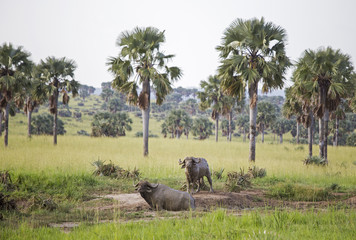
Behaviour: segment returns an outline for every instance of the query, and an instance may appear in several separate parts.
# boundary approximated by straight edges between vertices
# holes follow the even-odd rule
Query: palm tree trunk
[[[297,127],[296,132],[296,143],[299,144],[299,123],[297,120],[297,122],[296,129]]]
[[[309,157],[312,157],[313,151],[312,153],[313,139],[314,123],[314,117],[312,111],[310,111],[311,123],[309,127],[308,128],[308,136],[309,152]]]
[[[5,109],[5,114],[4,118],[5,122],[4,126],[5,130],[4,135],[4,144],[6,148],[8,145],[8,139],[9,131],[8,127],[9,123],[9,115],[10,103],[8,102]]]
[[[249,86],[250,109],[250,116],[249,114],[250,125],[249,136],[250,134],[249,153],[249,161],[251,161],[255,162],[255,150],[256,144],[255,146],[256,136],[256,128],[257,108],[257,93],[258,85],[257,81],[256,81]]]
[[[57,131],[58,115],[57,116],[58,109],[57,111],[58,103],[58,96],[59,94],[57,89],[54,94],[55,108],[55,110],[53,120],[53,144],[56,145],[57,145]]]
[[[280,144],[284,143],[283,142],[283,134],[279,134],[280,140]]]
[[[31,123],[32,111],[28,110],[27,109],[27,113],[28,127],[28,133],[27,133],[29,138],[31,138]]]
[[[324,135],[325,137],[324,128],[324,123],[323,118],[319,118],[319,156],[320,158],[324,158]]]
[[[326,164],[328,163],[327,154],[328,137],[328,131],[329,115],[329,110],[326,106],[324,116],[324,135],[325,133],[324,140],[324,150],[323,148],[324,157]]]
[[[2,128],[3,114],[2,110],[0,108],[0,136],[2,136]]]
[[[262,122],[261,127],[261,142],[264,143],[264,125]]]
[[[334,146],[338,146],[338,142],[339,128],[339,118],[336,118],[336,122],[335,133],[334,142]]]
[[[247,129],[243,128],[243,142],[246,142],[246,130]]]
[[[232,135],[232,111],[230,111],[229,116],[229,125],[228,138],[231,143]]]
[[[218,134],[219,120],[219,115],[217,112],[215,122],[215,141],[218,142]]]
[[[143,109],[142,108],[143,124],[143,154],[144,156],[148,156],[148,146],[149,128],[149,122],[150,104],[150,82],[148,78],[147,78],[143,81],[142,86],[142,92],[148,95],[148,100],[147,107]]]

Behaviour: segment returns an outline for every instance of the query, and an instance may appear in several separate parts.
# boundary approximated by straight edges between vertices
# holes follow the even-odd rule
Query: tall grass
[[[241,216],[235,216],[227,213],[223,210],[218,210],[207,214],[199,218],[196,218],[189,214],[183,219],[158,220],[122,223],[99,224],[92,226],[83,224],[69,233],[64,233],[57,229],[44,227],[35,229],[23,224],[20,228],[15,230],[8,228],[0,230],[1,235],[6,239],[173,239],[286,239],[355,239],[356,235],[356,213],[353,211],[337,210],[330,208],[325,211],[317,212],[312,210],[304,212],[296,211],[291,212],[278,210],[271,212],[260,212],[254,211],[245,213]]]
[[[139,168],[144,178],[153,179],[169,178],[184,179],[184,174],[178,164],[178,159],[188,156],[195,156],[207,158],[211,170],[225,169],[225,173],[243,168],[247,169],[249,165],[248,158],[248,143],[221,141],[217,143],[211,139],[200,141],[189,139],[174,139],[154,138],[149,140],[149,157],[142,157],[142,139],[132,137],[110,138],[95,138],[80,136],[59,136],[57,146],[53,146],[51,136],[35,136],[28,140],[25,136],[16,135],[11,137],[11,144],[6,148],[0,145],[0,170],[8,170],[16,172],[38,173],[43,171],[48,173],[79,174],[92,172],[94,168],[91,163],[99,159],[105,161],[111,161],[115,164],[127,169]],[[349,188],[356,188],[356,167],[353,163],[356,149],[351,147],[329,148],[329,165],[324,167],[318,166],[305,166],[302,161],[307,154],[306,150],[295,150],[296,145],[288,144],[260,144],[257,147],[256,165],[267,169],[267,179],[260,182],[276,179],[287,179],[292,183],[316,184],[322,186],[328,186],[334,183]]]

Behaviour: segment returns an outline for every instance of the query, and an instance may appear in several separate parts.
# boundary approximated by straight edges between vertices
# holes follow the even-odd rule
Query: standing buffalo
[[[136,189],[145,200],[153,209],[160,210],[164,209],[166,210],[177,211],[184,210],[195,209],[195,200],[189,193],[176,190],[162,184],[152,184],[146,181],[141,181],[135,185]]]
[[[182,162],[179,158],[179,164],[182,165],[182,168],[185,168],[185,172],[187,180],[187,192],[191,193],[192,192],[190,188],[191,185],[194,191],[194,187],[193,185],[195,182],[198,186],[196,193],[200,191],[201,184],[203,183],[203,177],[206,176],[209,182],[210,186],[210,192],[213,192],[212,184],[211,175],[207,161],[204,158],[186,157]]]

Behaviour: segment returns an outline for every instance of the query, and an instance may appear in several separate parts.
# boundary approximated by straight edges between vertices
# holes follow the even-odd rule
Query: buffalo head
[[[153,189],[157,188],[159,184],[152,184],[147,181],[141,181],[135,185],[135,190],[141,193],[148,192],[152,192]]]

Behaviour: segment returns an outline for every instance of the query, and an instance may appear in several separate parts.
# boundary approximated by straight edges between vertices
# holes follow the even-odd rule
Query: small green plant
[[[304,165],[309,165],[313,164],[314,165],[318,165],[325,166],[327,162],[326,161],[324,158],[320,158],[319,156],[313,156],[306,158],[303,162]]]
[[[213,176],[215,176],[215,178],[219,180],[222,179],[224,170],[222,167],[219,171],[213,171]]]
[[[266,169],[264,168],[260,168],[256,166],[251,167],[253,168],[249,167],[248,172],[253,178],[262,178],[266,176],[267,174]]]
[[[248,172],[246,175],[243,168],[240,168],[240,172],[229,172],[227,175],[227,179],[225,184],[225,188],[227,191],[234,192],[239,192],[244,189],[248,188],[252,185],[251,184],[250,180],[251,176]]]

